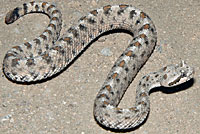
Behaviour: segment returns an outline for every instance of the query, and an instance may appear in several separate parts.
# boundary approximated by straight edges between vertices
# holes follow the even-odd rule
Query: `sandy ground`
[[[158,46],[149,60],[137,77],[128,89],[120,105],[122,107],[129,107],[133,105],[135,101],[135,88],[140,78],[145,74],[157,70],[163,66],[173,63],[178,63],[183,59],[195,68],[194,80],[183,85],[172,89],[174,91],[167,91],[161,88],[151,94],[150,98],[151,102],[151,111],[145,123],[137,129],[126,133],[135,134],[200,134],[200,64],[199,60],[200,54],[200,0],[150,0],[114,0],[110,1],[102,0],[84,0],[80,1],[76,0],[66,0],[64,1],[54,0],[54,4],[63,12],[63,31],[65,30],[82,16],[91,10],[109,4],[113,5],[122,3],[131,4],[145,11],[153,20],[158,32]],[[93,117],[93,106],[94,100],[99,89],[103,83],[108,73],[114,62],[126,47],[131,38],[130,35],[119,33],[102,37],[91,45],[87,51],[82,55],[65,71],[56,77],[48,81],[42,83],[30,85],[24,85],[16,84],[8,80],[0,68],[0,133],[3,134],[63,134],[103,134],[114,133],[99,126],[95,121]],[[13,46],[32,39],[38,35],[44,30],[48,23],[48,18],[40,14],[27,15],[11,25],[5,25],[4,20],[5,14],[11,9],[25,2],[22,0],[1,0],[0,3],[0,63],[1,69],[4,56],[9,49]]]

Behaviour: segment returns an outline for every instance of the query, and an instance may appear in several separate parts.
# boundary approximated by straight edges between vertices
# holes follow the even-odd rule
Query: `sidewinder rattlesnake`
[[[137,73],[151,55],[155,47],[157,40],[157,35],[155,27],[152,21],[146,13],[132,6],[123,4],[114,6],[108,5],[96,10],[91,11],[88,15],[81,18],[76,25],[70,27],[62,37],[59,37],[62,23],[61,12],[53,5],[46,2],[31,2],[29,3],[24,3],[21,7],[17,7],[6,15],[5,22],[8,24],[12,23],[20,17],[30,13],[41,13],[45,14],[50,18],[50,22],[47,28],[40,36],[29,42],[14,47],[6,53],[3,63],[3,70],[5,75],[11,80],[19,82],[27,82],[38,81],[50,77],[64,69],[76,57],[88,46],[90,42],[105,32],[117,29],[128,31],[133,37],[133,38],[129,45],[115,63],[102,87],[97,95],[94,105],[94,116],[98,123],[99,123],[106,127],[114,129],[126,129],[133,128],[139,125],[143,122],[150,110],[149,92],[153,87],[164,86],[168,87],[177,85],[190,80],[193,76],[193,69],[183,61],[178,65],[169,65],[156,72],[151,73],[143,77],[140,81],[136,90],[136,105],[127,109],[117,108],[127,88],[133,80]]]

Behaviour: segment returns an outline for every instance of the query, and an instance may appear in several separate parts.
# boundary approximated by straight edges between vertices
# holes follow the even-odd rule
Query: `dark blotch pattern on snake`
[[[149,92],[152,88],[160,86],[174,86],[187,81],[192,78],[193,69],[190,67],[183,61],[178,65],[169,65],[161,69],[157,72],[150,73],[142,78],[139,83],[136,92],[136,105],[127,109],[118,108],[118,105],[124,94],[127,88],[133,80],[137,73],[150,56],[155,47],[157,39],[157,35],[155,27],[153,23],[146,13],[132,6],[122,4],[115,6],[108,5],[96,10],[91,11],[88,15],[81,18],[78,23],[67,30],[65,34],[60,37],[59,36],[62,24],[61,13],[55,6],[46,2],[30,2],[14,9],[7,14],[5,21],[8,24],[12,23],[22,16],[31,13],[44,13],[50,18],[50,22],[47,28],[40,36],[29,42],[14,47],[6,53],[3,63],[3,70],[6,76],[13,81],[22,82],[29,82],[42,80],[59,72],[67,66],[80,52],[86,48],[90,42],[103,33],[116,29],[121,29],[129,31],[133,36],[132,40],[126,49],[113,66],[105,82],[97,95],[94,105],[94,116],[98,122],[104,126],[115,129],[128,129],[140,125],[146,117],[150,109]]]

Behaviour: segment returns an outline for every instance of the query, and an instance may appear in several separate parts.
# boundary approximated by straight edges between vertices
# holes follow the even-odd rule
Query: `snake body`
[[[12,23],[20,17],[29,13],[45,13],[50,19],[50,23],[44,32],[38,37],[33,40],[14,47],[6,53],[3,63],[3,70],[6,76],[13,81],[22,82],[27,82],[38,81],[50,77],[64,69],[76,57],[88,46],[90,42],[105,32],[117,29],[126,30],[133,36],[132,40],[126,49],[115,63],[107,77],[95,100],[94,107],[94,116],[97,122],[108,128],[117,129],[126,129],[133,128],[139,125],[143,122],[150,110],[149,92],[152,88],[160,86],[173,86],[184,82],[192,78],[193,69],[184,62],[178,65],[169,65],[156,72],[151,73],[143,77],[140,81],[136,90],[136,105],[127,109],[118,108],[118,105],[126,90],[138,72],[148,59],[152,53],[155,47],[157,39],[157,35],[155,27],[152,21],[146,13],[132,6],[123,4],[114,6],[108,5],[92,11],[86,16],[79,19],[77,24],[69,28],[63,36],[59,37],[62,23],[61,13],[55,6],[46,2],[29,2],[8,12],[5,21],[8,24]]]

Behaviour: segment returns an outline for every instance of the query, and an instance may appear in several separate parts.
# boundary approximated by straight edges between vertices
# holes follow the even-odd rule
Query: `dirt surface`
[[[182,59],[195,68],[194,80],[187,83],[182,86],[170,89],[171,91],[161,88],[151,94],[150,98],[151,102],[151,111],[145,123],[137,129],[126,133],[136,134],[200,134],[200,61],[200,0],[150,0],[108,0],[72,0],[52,0],[62,12],[63,16],[63,32],[78,20],[81,16],[85,15],[90,11],[108,4],[113,5],[122,3],[134,5],[147,13],[151,18],[156,26],[158,35],[158,46],[135,80],[128,89],[120,105],[122,107],[129,107],[133,105],[135,101],[135,88],[140,78],[144,75],[152,71],[156,71],[163,66],[173,63],[179,63]],[[131,39],[130,35],[119,33],[102,37],[91,45],[68,69],[56,77],[48,81],[41,83],[29,85],[16,84],[8,80],[0,68],[0,133],[3,134],[90,134],[107,134],[112,132],[101,127],[95,122],[93,115],[93,104],[97,93],[105,79],[114,62],[124,50]],[[32,39],[40,34],[48,24],[49,20],[46,16],[39,14],[34,14],[28,15],[20,19],[13,24],[7,25],[3,22],[7,12],[15,7],[23,4],[24,0],[1,0],[0,3],[0,64],[1,69],[4,56],[11,47]]]

